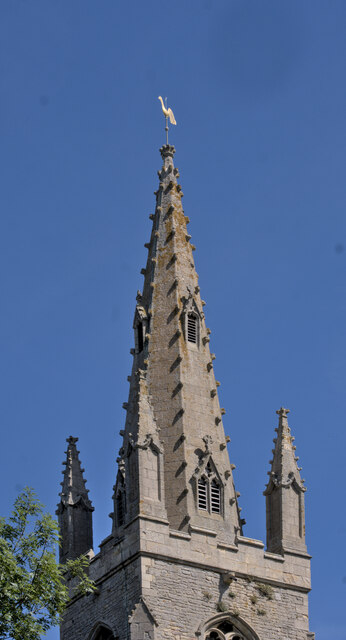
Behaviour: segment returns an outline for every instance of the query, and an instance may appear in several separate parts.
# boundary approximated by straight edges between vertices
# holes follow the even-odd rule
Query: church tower
[[[304,490],[287,421],[287,410],[280,408],[276,442],[266,495],[267,505],[267,550],[263,542],[245,537],[233,477],[222,420],[224,409],[220,407],[213,366],[214,354],[209,351],[210,331],[207,327],[193,255],[194,247],[187,229],[188,217],[184,214],[178,168],[174,167],[174,147],[167,144],[160,149],[162,160],[150,239],[142,292],[137,293],[133,325],[134,333],[133,364],[124,426],[113,498],[112,532],[101,544],[99,554],[91,553],[91,504],[87,496],[74,439],[70,436],[60,504],[58,510],[62,539],[61,561],[88,552],[90,577],[95,580],[98,589],[94,595],[73,596],[65,613],[61,631],[61,640],[291,640],[306,640],[314,637],[308,626],[308,593],[310,589],[310,558],[305,547]]]

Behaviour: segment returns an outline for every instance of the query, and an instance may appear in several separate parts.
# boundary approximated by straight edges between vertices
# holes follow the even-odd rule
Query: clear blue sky
[[[50,511],[55,510],[67,436],[77,436],[94,508],[95,547],[109,532],[112,488],[128,390],[127,376],[131,369],[132,325],[136,291],[141,287],[150,222],[161,159],[157,150],[164,141],[163,122],[157,95],[168,96],[178,123],[171,136],[185,196],[184,205],[196,249],[195,258],[208,325],[212,330],[211,348],[216,354],[215,372],[221,383],[221,404],[227,408],[224,425],[232,440],[230,450],[248,537],[265,539],[264,491],[277,416],[274,411],[283,405],[291,409],[290,420],[308,489],[306,499],[308,548],[312,555],[311,628],[320,640],[345,640],[346,551],[345,458],[346,320],[346,84],[346,2],[342,0],[195,0],[120,2],[116,0],[0,0],[0,206],[0,324],[1,358],[0,364],[2,448],[1,463],[1,513],[6,516],[18,491],[25,485],[33,486]],[[58,630],[49,633],[49,640],[58,638]]]

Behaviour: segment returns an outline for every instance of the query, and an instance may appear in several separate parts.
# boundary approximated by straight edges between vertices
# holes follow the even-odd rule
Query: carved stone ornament
[[[272,471],[270,476],[273,483],[275,487],[280,488],[288,488],[294,484],[300,491],[305,491],[306,489],[305,487],[301,487],[298,483],[293,472],[288,473],[286,481],[276,473]]]
[[[208,434],[202,438],[202,439],[205,444],[205,449],[204,456],[211,453],[211,449],[212,447],[213,441],[212,437]]]
[[[118,457],[117,460],[119,473],[121,474],[124,479],[125,477],[125,462],[123,457]]]
[[[183,311],[184,313],[193,312],[197,314],[200,318],[202,318],[202,314],[198,307],[196,302],[194,296],[189,287],[187,287],[187,292],[188,292],[187,296],[183,296],[181,297],[181,301],[183,305]]]
[[[224,486],[226,485],[224,478],[224,474],[218,470],[212,458],[210,451],[205,451],[199,458],[198,466],[197,466],[193,475],[196,479],[203,476],[208,477],[208,481],[215,477],[218,479],[219,483]]]
[[[150,433],[146,434],[144,438],[135,440],[131,433],[129,433],[128,441],[130,446],[134,449],[138,449],[145,450],[151,447],[155,452],[163,453],[161,446],[156,442],[154,440],[154,436]]]

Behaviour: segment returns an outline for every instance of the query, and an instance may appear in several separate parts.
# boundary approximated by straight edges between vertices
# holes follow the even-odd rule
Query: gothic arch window
[[[222,514],[221,484],[214,467],[209,460],[197,481],[197,505],[199,510],[208,512],[209,513]]]
[[[239,619],[234,619],[229,616],[225,617],[218,616],[206,625],[206,631],[202,636],[203,640],[258,640],[258,637],[245,622]]]
[[[110,628],[102,624],[98,625],[95,631],[91,636],[91,640],[120,640],[115,636]]]

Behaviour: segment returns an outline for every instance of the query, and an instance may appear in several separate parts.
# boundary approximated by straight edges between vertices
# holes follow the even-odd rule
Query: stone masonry
[[[163,162],[159,177],[155,213],[151,215],[152,226],[142,292],[137,293],[133,327],[134,333],[133,365],[128,400],[124,405],[126,415],[113,498],[112,532],[101,544],[97,556],[92,549],[92,510],[79,461],[74,438],[68,438],[67,459],[58,513],[62,536],[61,560],[86,553],[90,559],[89,573],[98,587],[96,594],[82,597],[72,593],[61,628],[62,640],[281,640],[305,640],[313,638],[308,622],[308,593],[310,589],[310,559],[305,546],[304,488],[287,419],[288,409],[281,408],[266,492],[267,528],[267,550],[263,542],[245,537],[233,477],[222,420],[225,411],[220,407],[213,367],[214,354],[209,350],[210,330],[206,325],[191,243],[187,229],[188,219],[183,210],[179,173],[173,162],[175,148],[166,144],[160,150]]]

